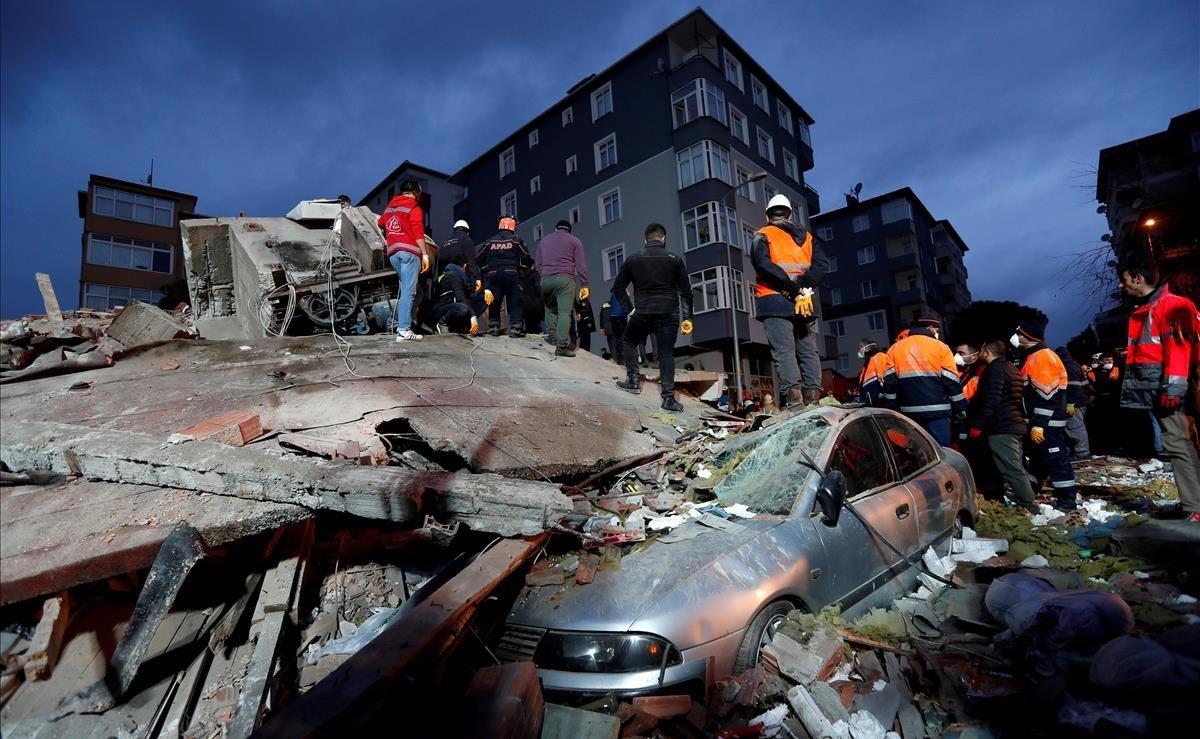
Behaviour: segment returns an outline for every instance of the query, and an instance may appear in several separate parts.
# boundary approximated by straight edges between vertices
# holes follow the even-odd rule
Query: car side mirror
[[[838,470],[833,470],[826,474],[823,478],[816,494],[816,501],[821,510],[823,522],[828,526],[832,527],[836,526],[846,499],[847,487],[844,474]]]

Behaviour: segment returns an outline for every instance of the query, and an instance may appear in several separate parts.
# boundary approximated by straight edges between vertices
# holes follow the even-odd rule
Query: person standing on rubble
[[[1039,511],[1029,479],[1025,469],[1022,440],[1027,432],[1023,414],[1024,381],[1016,367],[1006,359],[1004,343],[996,341],[984,344],[979,351],[979,361],[984,367],[975,396],[978,402],[973,407],[968,419],[968,436],[971,441],[985,443],[999,476],[1007,483],[1017,504],[1033,514]]]
[[[977,392],[980,378],[985,368],[984,364],[979,361],[979,350],[974,344],[962,343],[955,347],[954,361],[960,372],[960,384],[963,394],[968,406],[968,415],[970,414],[972,402]],[[966,427],[964,423],[958,423],[957,436],[959,443],[964,444],[968,440]]]
[[[893,369],[885,375],[883,397],[885,401],[923,427],[943,447],[951,444],[951,417],[964,418],[966,414],[966,401],[960,385],[957,367],[949,347],[939,340],[941,323],[919,318],[910,328],[907,335],[893,344],[887,352]]]
[[[576,300],[574,307],[575,324],[578,337],[578,346],[586,352],[591,352],[591,337],[595,329],[595,319],[590,299],[581,299]]]
[[[1125,374],[1120,396],[1122,408],[1151,411],[1161,434],[1164,453],[1172,465],[1174,478],[1180,494],[1181,506],[1189,521],[1200,522],[1200,454],[1197,450],[1195,420],[1188,415],[1186,402],[1189,380],[1200,344],[1200,316],[1194,303],[1186,298],[1172,293],[1154,266],[1130,264],[1120,269],[1120,290],[1137,304],[1129,319]]]
[[[1024,355],[1021,372],[1025,386],[1025,410],[1028,424],[1033,477],[1037,481],[1036,488],[1040,488],[1042,481],[1049,477],[1056,499],[1056,507],[1064,511],[1076,510],[1076,483],[1069,457],[1068,441],[1066,436],[1068,384],[1067,370],[1059,356],[1044,343],[1046,319],[1037,318],[1023,321],[1010,338],[1010,344]]]
[[[483,289],[482,275],[475,258],[476,246],[471,238],[467,221],[460,219],[454,223],[452,236],[439,249],[437,257],[437,274],[442,275],[449,264],[456,263],[456,257],[463,255],[465,262],[462,266],[468,278],[467,284],[471,306],[475,316],[481,316],[493,299],[492,291]]]
[[[1089,440],[1085,418],[1089,392],[1087,378],[1081,365],[1072,357],[1068,348],[1063,345],[1054,350],[1063,362],[1068,374],[1067,417],[1066,433],[1072,450],[1071,460],[1089,459],[1091,455]]]
[[[650,223],[645,230],[645,245],[643,251],[625,260],[614,282],[613,290],[629,317],[624,336],[624,357],[628,379],[615,382],[618,388],[636,394],[641,392],[640,372],[637,361],[637,344],[644,344],[646,337],[652,333],[656,335],[663,410],[675,413],[685,410],[675,397],[674,384],[674,346],[677,332],[687,336],[692,332],[693,300],[691,287],[684,260],[666,249],[667,231],[660,223]],[[632,283],[635,297],[631,300],[626,289]],[[681,301],[683,308],[681,321],[680,305]]]
[[[859,379],[859,385],[863,403],[868,406],[875,407],[885,407],[883,396],[884,382],[885,377],[889,371],[894,371],[887,352],[880,348],[875,340],[868,338],[864,338],[859,341],[858,355],[864,362]]]
[[[819,401],[822,393],[822,377],[820,357],[816,342],[816,319],[814,307],[814,291],[828,271],[828,263],[820,244],[807,229],[792,221],[792,203],[784,194],[778,194],[769,201],[766,211],[768,223],[756,232],[751,245],[751,259],[755,272],[755,315],[763,324],[780,381],[781,404],[786,407]]]
[[[467,333],[474,335],[478,333],[478,320],[471,307],[470,294],[473,284],[467,271],[466,254],[458,253],[446,264],[438,278],[433,308],[433,316],[438,333]]]
[[[411,331],[413,308],[419,274],[430,269],[429,258],[424,253],[425,234],[423,210],[419,203],[421,189],[417,181],[409,179],[402,183],[399,194],[392,198],[384,212],[377,221],[384,233],[389,261],[399,276],[398,306],[396,316],[396,342],[421,340],[421,336]]]
[[[548,343],[556,347],[555,352],[557,356],[573,357],[575,353],[570,341],[570,328],[576,299],[587,300],[590,293],[586,257],[582,242],[572,234],[572,224],[566,220],[560,220],[556,225],[554,232],[543,237],[536,247],[536,265],[541,281],[540,294],[546,313],[546,338]]]
[[[516,220],[509,215],[499,218],[497,234],[480,245],[476,253],[476,260],[482,273],[485,301],[489,292],[497,298],[489,304],[489,335],[496,337],[501,334],[500,317],[501,304],[507,309],[509,337],[518,338],[525,336],[524,321],[523,288],[520,275],[531,266],[533,261],[528,249],[522,239],[515,234]]]

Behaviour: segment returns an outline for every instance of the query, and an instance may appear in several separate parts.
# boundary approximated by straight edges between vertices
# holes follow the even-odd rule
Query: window
[[[800,140],[811,149],[812,145],[810,135],[810,131],[807,123],[802,118],[798,122],[799,134]]]
[[[730,270],[733,295],[733,301],[735,310],[741,312],[747,312],[747,291],[742,271],[734,269]]]
[[[897,199],[884,204],[881,209],[882,222],[885,224],[903,220],[912,220],[912,215],[910,206],[908,201],[904,199]]]
[[[876,416],[882,428],[884,438],[894,457],[901,479],[906,479],[924,468],[938,458],[934,448],[916,429],[912,424],[905,420],[887,416]]]
[[[849,372],[850,363],[848,354],[843,353],[838,355],[835,361],[835,368],[838,372],[845,373]]]
[[[530,179],[530,190],[531,194],[535,194],[541,191],[540,176],[536,176]]]
[[[533,227],[533,238],[535,243],[543,238],[544,234],[544,228],[543,224],[539,223]]]
[[[619,188],[602,195],[598,198],[599,207],[600,225],[602,226],[620,219],[621,214],[620,191]]]
[[[529,148],[533,148],[535,146],[540,142],[539,133],[540,132],[536,128],[528,133],[528,144]]]
[[[517,194],[514,189],[502,197],[500,203],[500,212],[501,216],[506,216],[517,217]]]
[[[624,262],[624,244],[619,244],[605,250],[603,258],[605,280],[614,280]]]
[[[873,246],[865,246],[857,249],[857,264],[863,265],[875,262],[875,251]]]
[[[769,203],[771,199],[775,197],[778,193],[777,189],[765,182],[763,183],[764,197],[764,203]]]
[[[792,115],[790,109],[777,100],[777,112],[779,125],[790,134],[794,134],[792,120]]]
[[[677,153],[677,167],[679,188],[683,189],[705,179],[714,178],[726,183],[732,183],[730,171],[730,156],[728,150],[712,141],[703,140]]]
[[[580,219],[580,209],[577,207],[573,207],[569,210],[568,217],[568,221],[573,225],[578,223]]]
[[[728,49],[724,49],[724,70],[725,78],[740,90],[744,91],[743,74],[742,64],[730,53]]]
[[[773,143],[773,138],[760,127],[757,127],[757,149],[759,155],[774,165],[775,161]]]
[[[848,426],[837,441],[830,456],[829,469],[841,471],[845,477],[847,484],[847,497],[852,498],[866,492],[880,488],[894,482],[888,462],[886,453],[870,420],[864,419],[855,422]]]
[[[95,214],[171,228],[174,224],[174,201],[99,186],[95,186],[93,194],[93,210]]]
[[[719,266],[692,273],[689,277],[693,293],[693,307],[696,314],[729,308],[731,304],[736,311],[747,312],[747,292],[743,272],[723,266]]]
[[[577,155],[571,155],[565,159],[566,173],[567,175],[574,174],[577,170]]]
[[[828,273],[833,273],[838,271],[838,262],[836,256],[830,255],[827,257],[828,265]]]
[[[709,202],[683,212],[682,216],[684,251],[690,251],[705,245],[718,242],[733,243],[738,233],[734,211],[723,203]]]
[[[833,230],[831,226],[825,226],[817,229],[817,236],[823,241],[827,242],[833,240]]]
[[[860,283],[861,295],[864,299],[873,297],[877,295],[877,280],[872,279],[870,280],[865,280]]]
[[[93,234],[89,237],[87,262],[93,264],[168,274],[172,272],[172,249],[170,245],[107,235]]]
[[[750,144],[748,130],[748,124],[746,116],[739,110],[731,104],[729,106],[729,123],[732,135],[748,147]]]
[[[561,114],[562,126],[565,127],[570,124],[574,121],[573,111],[573,107],[568,107],[563,110]]]
[[[737,191],[739,195],[753,202],[755,201],[755,190],[754,183],[750,182],[751,174],[747,169],[740,165],[735,166],[735,181],[738,186]]]
[[[846,335],[845,325],[842,319],[828,321],[826,324],[826,335],[835,338],[839,338]]]
[[[798,161],[795,155],[786,149],[782,149],[785,175],[799,183],[799,172]]]
[[[723,124],[727,123],[727,112],[724,94],[714,83],[704,79],[696,79],[675,91],[672,95],[672,112],[675,129],[701,116],[713,117]]]
[[[870,219],[869,214],[864,214],[853,217],[853,231],[856,233],[865,231],[870,228]]]
[[[500,177],[502,178],[514,172],[515,170],[515,153],[514,148],[510,146],[499,155],[499,163]]]
[[[834,287],[829,289],[830,300],[830,304],[834,306],[840,305],[842,302],[842,293],[841,288]]]
[[[612,86],[610,82],[592,93],[591,98],[592,116],[592,120],[595,121],[613,111]]]
[[[85,283],[84,290],[83,307],[95,310],[108,310],[128,305],[131,300],[136,300],[156,306],[162,298],[162,291],[89,283]]]
[[[748,253],[752,250],[753,241],[756,234],[756,229],[743,222],[741,225],[742,239],[742,245],[744,250]]]
[[[599,141],[594,145],[595,169],[597,173],[617,163],[617,152],[615,134],[610,135]]]
[[[886,321],[885,314],[881,311],[871,313],[867,315],[868,331],[886,331]]]
[[[750,76],[753,103],[763,110],[769,112],[769,101],[766,86],[757,78],[753,75]]]

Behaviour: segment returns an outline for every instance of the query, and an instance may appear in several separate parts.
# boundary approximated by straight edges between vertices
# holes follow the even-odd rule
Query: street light
[[[1153,258],[1154,256],[1154,246],[1152,238],[1151,229],[1157,225],[1157,220],[1152,217],[1148,217],[1142,222],[1142,226],[1146,229],[1146,236],[1147,248]]]
[[[729,308],[731,316],[733,334],[734,368],[736,391],[736,404],[740,407],[743,395],[743,385],[741,376],[740,347],[738,332],[738,317],[736,313],[736,300],[733,291],[734,284],[732,277],[732,257],[728,249],[732,244],[731,240],[726,242],[725,259],[727,270],[727,284],[729,288]],[[742,182],[732,185],[722,197],[722,204],[728,205],[727,199],[742,187],[763,180],[768,176],[768,172],[762,171],[752,175]],[[737,205],[735,196],[733,206],[735,222],[734,226],[738,233],[729,235],[730,239],[737,237],[740,241],[740,222],[737,218]],[[736,169],[733,177],[736,181]],[[734,408],[732,403],[729,408]]]
[[[1157,222],[1155,218],[1148,218],[1143,222],[1143,226],[1147,228],[1151,228],[1155,226]]]

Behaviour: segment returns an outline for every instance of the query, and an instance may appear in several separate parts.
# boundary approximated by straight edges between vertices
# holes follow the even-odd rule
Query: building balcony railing
[[[891,222],[883,225],[883,229],[885,237],[897,236],[916,233],[914,220],[906,219]]]
[[[921,265],[916,252],[912,252],[889,257],[888,264],[890,270],[895,271],[906,269],[920,269]]]
[[[900,306],[924,302],[924,296],[922,290],[918,287],[898,291],[892,295],[892,301],[893,305]]]

